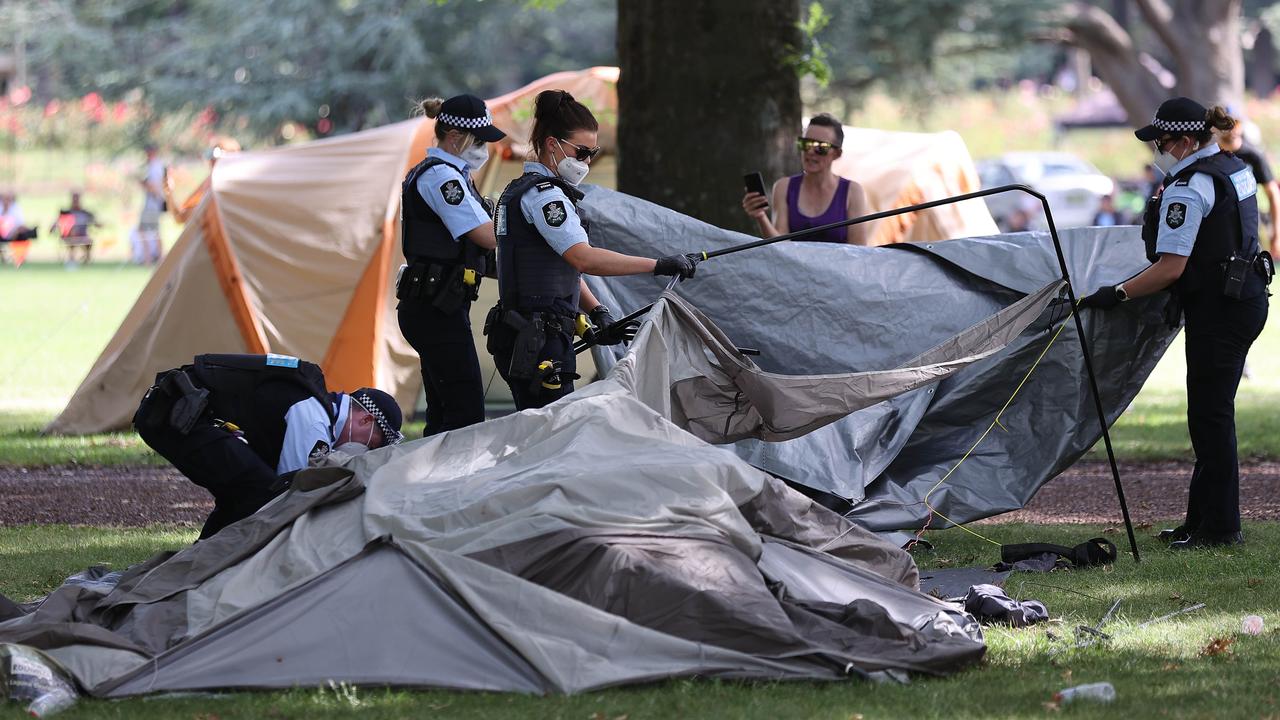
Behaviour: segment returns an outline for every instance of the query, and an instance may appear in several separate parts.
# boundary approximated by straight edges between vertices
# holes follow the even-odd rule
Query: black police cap
[[[1176,97],[1162,103],[1156,112],[1151,124],[1135,131],[1135,137],[1144,142],[1150,142],[1167,135],[1182,135],[1202,132],[1208,128],[1207,121],[1209,111],[1201,104],[1189,98],[1183,97]]]
[[[351,398],[357,402],[364,410],[372,415],[383,435],[386,444],[396,444],[404,437],[400,431],[402,425],[403,417],[401,409],[392,396],[378,388],[362,388],[350,394]]]
[[[491,116],[483,100],[471,94],[463,94],[449,98],[443,102],[436,120],[451,126],[468,131],[484,142],[496,142],[506,137],[505,133],[493,126]]]

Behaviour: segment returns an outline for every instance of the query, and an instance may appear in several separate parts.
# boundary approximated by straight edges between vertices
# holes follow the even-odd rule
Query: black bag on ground
[[[1072,547],[1046,543],[1032,543],[1001,545],[1001,561],[1010,565],[1048,553],[1056,555],[1071,562],[1074,567],[1080,568],[1113,563],[1117,557],[1117,550],[1115,544],[1104,538],[1094,538]]]

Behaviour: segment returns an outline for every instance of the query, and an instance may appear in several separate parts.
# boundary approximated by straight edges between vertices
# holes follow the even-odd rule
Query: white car
[[[1026,184],[1047,197],[1056,226],[1060,228],[1087,226],[1092,224],[1103,196],[1114,194],[1115,183],[1088,162],[1070,153],[1058,152],[1011,152],[976,163],[983,189],[1011,184]],[[1002,230],[1018,229],[1025,223],[1031,229],[1046,229],[1047,224],[1038,200],[1026,194],[1010,192],[988,197],[986,201],[994,219]]]

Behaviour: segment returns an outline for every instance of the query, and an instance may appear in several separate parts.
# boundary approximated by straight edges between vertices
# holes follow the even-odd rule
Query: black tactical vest
[[[460,194],[469,191],[475,198],[480,196],[470,179],[463,170],[438,157],[428,156],[408,173],[402,184],[401,203],[401,231],[403,254],[411,262],[418,260],[436,262],[463,263],[481,255],[484,251],[465,239],[455,240],[441,218],[430,208],[417,189],[417,181],[427,170],[438,165],[453,167],[466,177],[467,188],[465,192],[461,185],[456,189]]]
[[[581,191],[558,178],[531,172],[512,181],[499,198],[495,219],[498,250],[498,270],[500,299],[506,309],[576,312],[580,286],[580,273],[552,248],[542,237],[535,226],[524,217],[520,203],[523,195],[536,187],[540,190],[559,187],[574,205],[583,197]]]
[[[286,430],[285,415],[294,404],[309,398],[318,400],[329,415],[331,425],[336,421],[335,396],[327,392],[322,370],[313,363],[283,356],[236,354],[208,354],[195,357],[193,365],[183,367],[196,384],[209,390],[209,413],[216,419],[228,421],[240,427],[250,448],[274,469],[278,463]]]
[[[1256,183],[1247,165],[1232,153],[1220,152],[1197,161],[1166,180],[1165,187],[1188,183],[1195,173],[1208,174],[1214,182],[1215,202],[1201,222],[1186,269],[1176,285],[1177,291],[1184,296],[1205,289],[1219,289],[1223,281],[1223,264],[1233,253],[1250,259],[1259,252],[1257,190]],[[1160,217],[1157,222],[1165,222],[1165,217]]]

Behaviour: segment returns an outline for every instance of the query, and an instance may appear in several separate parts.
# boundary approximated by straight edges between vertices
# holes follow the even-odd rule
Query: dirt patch
[[[77,525],[141,526],[159,523],[201,524],[213,506],[209,494],[170,468],[144,467],[82,467],[24,468],[0,467],[0,525],[63,523]],[[1074,523],[1120,523],[1121,517],[1108,464],[1104,462],[1081,462],[1044,486],[1026,508],[983,522]],[[1122,463],[1119,469],[1134,524],[1156,524],[1180,518],[1184,512],[1191,464],[1183,462]],[[1241,467],[1241,508],[1245,519],[1280,520],[1280,462],[1247,463]]]
[[[1044,485],[1024,509],[1002,515],[984,522],[1071,523],[1120,523],[1122,518],[1109,463],[1090,461],[1078,463],[1066,472]],[[1132,522],[1156,524],[1169,520],[1179,520],[1185,515],[1188,486],[1193,465],[1188,462],[1122,463],[1118,466]],[[1263,520],[1280,520],[1280,462],[1255,462],[1241,464],[1240,503],[1244,519]]]
[[[66,466],[46,468],[24,468],[0,467],[0,526],[27,524],[60,524],[133,527],[161,523],[202,524],[212,507],[212,496],[171,468],[157,467],[99,467]]]

